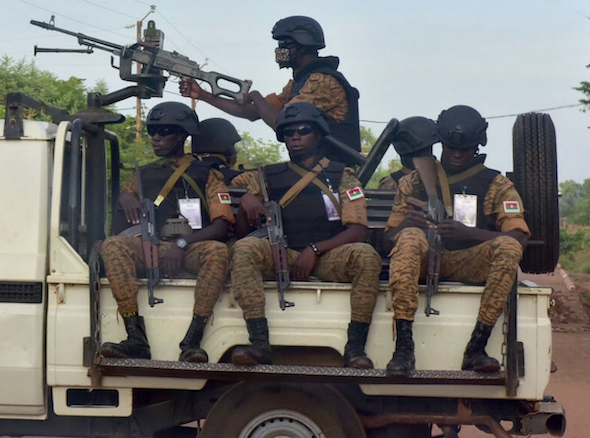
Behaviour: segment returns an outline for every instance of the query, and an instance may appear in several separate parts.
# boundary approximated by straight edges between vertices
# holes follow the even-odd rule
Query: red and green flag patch
[[[359,188],[358,186],[354,188],[349,190],[348,189],[346,193],[351,201],[364,197],[364,195],[360,187]]]
[[[519,213],[521,212],[520,205],[518,201],[505,201],[503,202],[504,208],[504,212],[507,213]]]
[[[220,201],[221,204],[231,204],[231,197],[229,193],[218,193],[218,197]]]

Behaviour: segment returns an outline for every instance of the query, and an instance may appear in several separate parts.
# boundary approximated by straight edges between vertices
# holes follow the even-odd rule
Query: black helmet
[[[290,124],[298,122],[309,122],[313,123],[323,136],[330,135],[330,130],[323,112],[312,104],[304,102],[299,102],[288,105],[280,111],[277,117],[276,129],[277,139],[282,142],[284,141],[283,128]]]
[[[199,122],[195,111],[185,104],[178,102],[164,102],[153,107],[149,112],[146,119],[146,126],[165,125],[173,125],[182,127],[189,135],[196,136],[199,132]]]
[[[457,105],[441,112],[437,121],[440,136],[442,144],[453,148],[464,149],[470,149],[480,145],[484,147],[487,143],[486,131],[488,124],[478,111],[471,107],[463,105]]]
[[[399,129],[393,138],[392,142],[397,153],[401,156],[411,156],[424,149],[430,147],[434,144],[440,141],[436,124],[433,120],[419,116],[414,116],[402,120],[399,124]]]
[[[280,40],[289,37],[301,45],[317,50],[324,48],[325,46],[323,30],[317,21],[309,17],[301,16],[292,16],[279,20],[272,29],[272,37],[276,40]]]
[[[235,143],[239,142],[241,138],[233,124],[227,120],[220,118],[212,118],[201,121],[199,125],[199,136],[193,137],[192,146],[192,152],[197,154],[210,153],[217,153],[229,155],[233,152]]]

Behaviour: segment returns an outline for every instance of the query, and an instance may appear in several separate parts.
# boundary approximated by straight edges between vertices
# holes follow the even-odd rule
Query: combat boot
[[[412,329],[413,321],[400,319],[396,319],[395,324],[396,340],[395,351],[392,358],[387,365],[386,370],[388,376],[405,376],[411,371],[415,369],[415,356],[414,351],[415,347],[412,335]]]
[[[488,356],[485,350],[487,343],[493,327],[478,321],[475,327],[470,340],[466,347],[461,368],[463,370],[472,370],[482,372],[497,372],[500,368],[500,364],[496,359]]]
[[[148,341],[143,317],[134,314],[133,316],[123,317],[125,328],[128,335],[127,339],[119,343],[105,342],[101,348],[101,353],[104,357],[113,358],[130,358],[151,359],[150,347]]]
[[[233,350],[231,358],[232,363],[237,364],[244,365],[271,364],[271,347],[269,341],[268,324],[266,318],[255,318],[253,319],[247,319],[246,323],[249,334],[249,339],[252,345],[237,347]]]
[[[374,367],[373,363],[367,356],[364,350],[368,334],[370,324],[356,321],[351,321],[348,327],[348,341],[344,350],[344,366],[360,369],[368,369]]]
[[[204,362],[208,362],[208,356],[205,350],[199,347],[202,339],[204,330],[208,319],[202,316],[195,315],[192,320],[188,330],[184,338],[179,345],[181,352],[179,357],[179,361],[196,362],[202,363]]]

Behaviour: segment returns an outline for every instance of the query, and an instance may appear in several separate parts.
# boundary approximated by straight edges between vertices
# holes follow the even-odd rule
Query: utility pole
[[[141,141],[141,100],[138,96],[136,99],[136,145],[137,143],[136,152],[136,156],[138,151],[137,150]],[[151,9],[142,19],[137,21],[136,26],[136,35],[137,43],[142,42],[142,29],[143,21],[151,14],[155,12],[156,5],[151,5],[150,7]],[[139,75],[141,72],[141,66],[138,62],[136,65],[136,73]]]

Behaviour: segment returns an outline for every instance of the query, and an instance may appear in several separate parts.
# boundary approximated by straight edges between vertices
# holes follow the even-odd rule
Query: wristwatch
[[[183,238],[180,238],[176,240],[176,246],[184,250],[188,245],[187,241]]]

